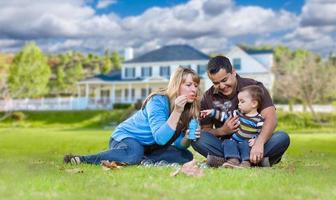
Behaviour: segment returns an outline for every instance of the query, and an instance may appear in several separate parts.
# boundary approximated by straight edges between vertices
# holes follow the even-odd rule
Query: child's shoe
[[[225,162],[224,163],[222,166],[226,168],[242,168],[240,167],[240,163],[239,159],[235,158],[231,158],[229,159]]]
[[[260,165],[263,167],[271,167],[271,165],[269,161],[269,157],[264,157],[261,162]]]
[[[222,166],[225,161],[226,160],[222,157],[215,156],[213,155],[209,155],[208,153],[207,158],[207,165],[210,167],[216,167],[216,168],[220,166]]]
[[[239,166],[243,168],[250,168],[251,167],[251,163],[247,160],[246,161],[242,161]]]

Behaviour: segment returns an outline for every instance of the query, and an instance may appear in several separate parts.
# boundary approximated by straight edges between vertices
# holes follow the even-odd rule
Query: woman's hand
[[[195,136],[197,140],[198,139],[201,137],[201,131],[200,127],[198,127],[195,132]],[[189,129],[187,129],[185,134],[184,138],[189,140]]]
[[[182,96],[178,96],[175,100],[175,106],[174,110],[175,110],[180,113],[182,113],[187,102],[188,98],[186,95],[180,95]]]

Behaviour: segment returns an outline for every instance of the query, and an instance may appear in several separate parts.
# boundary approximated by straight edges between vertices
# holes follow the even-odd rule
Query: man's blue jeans
[[[264,157],[269,157],[270,164],[272,165],[278,163],[287,149],[290,143],[290,139],[287,133],[280,131],[274,133],[264,146]],[[207,157],[208,154],[213,155],[220,157],[224,157],[224,150],[222,144],[223,141],[216,137],[210,133],[202,131],[201,136],[197,141],[192,143],[192,147],[199,153],[205,157]]]
[[[194,158],[191,152],[187,150],[180,150],[173,146],[169,146],[168,148],[164,149],[156,150],[150,154],[144,155],[144,146],[142,145],[136,140],[132,138],[126,138],[119,142],[111,138],[109,142],[109,150],[101,152],[96,154],[84,156],[80,156],[81,162],[93,164],[100,164],[102,160],[114,161],[128,163],[126,164],[132,165],[139,164],[143,158],[150,159],[154,161],[154,162],[158,162],[163,160],[169,163],[177,163],[182,164],[190,161]]]
[[[224,158],[227,159],[232,158],[236,158],[240,160],[241,161],[249,161],[250,153],[250,148],[247,140],[241,141],[241,142],[231,139],[225,139],[222,144],[224,152]]]

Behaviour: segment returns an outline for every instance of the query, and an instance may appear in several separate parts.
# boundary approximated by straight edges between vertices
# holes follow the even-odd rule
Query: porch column
[[[115,84],[112,85],[112,90],[110,92],[110,96],[111,104],[112,108],[115,103]]]
[[[122,87],[121,92],[121,96],[118,102],[118,103],[125,102],[126,100],[125,95],[125,91],[124,87]],[[120,101],[121,102],[119,102],[119,101]]]
[[[149,86],[150,85],[146,84],[146,94],[145,97],[146,95],[145,99],[149,94]]]
[[[95,93],[95,103],[97,104],[100,99],[101,99],[100,94],[101,89],[101,85],[98,85],[100,86],[96,88]]]
[[[88,99],[89,95],[89,86],[87,83],[85,86],[85,98]]]
[[[81,97],[81,93],[80,86],[81,85],[77,84],[77,98],[80,98]]]
[[[132,84],[130,82],[128,85],[128,102],[131,103],[132,101],[131,97],[132,93],[131,95],[132,91],[131,92],[132,88]]]

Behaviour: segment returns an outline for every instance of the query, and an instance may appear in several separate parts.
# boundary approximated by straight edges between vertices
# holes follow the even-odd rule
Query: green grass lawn
[[[321,133],[317,134],[291,134],[291,146],[280,164],[270,168],[234,169],[205,169],[205,176],[197,178],[180,175],[176,177],[170,177],[170,173],[176,170],[168,167],[153,167],[149,168],[136,166],[113,170],[105,171],[99,166],[85,165],[74,166],[62,164],[63,155],[70,152],[84,154],[93,153],[105,149],[110,135],[110,131],[99,129],[58,128],[54,127],[39,128],[35,127],[26,128],[22,127],[17,128],[3,127],[0,131],[0,199],[195,199],[308,199],[336,199],[336,134]],[[66,172],[66,169],[79,168],[84,172],[74,174]],[[199,161],[204,160],[200,156],[196,156]]]

